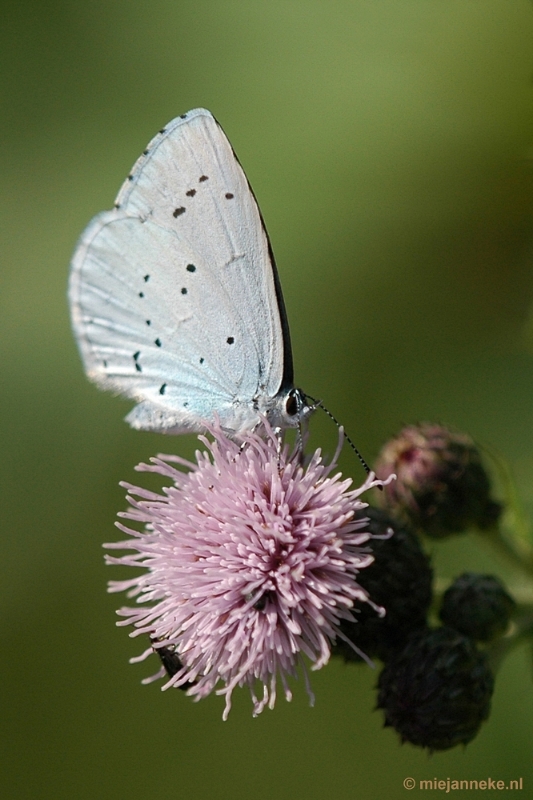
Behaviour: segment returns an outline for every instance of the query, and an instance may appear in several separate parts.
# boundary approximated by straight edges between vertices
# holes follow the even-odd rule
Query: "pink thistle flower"
[[[263,439],[258,433],[247,433],[239,444],[227,438],[219,427],[210,427],[213,442],[200,435],[208,451],[196,452],[196,464],[175,456],[163,455],[151,459],[152,465],[140,464],[136,470],[156,472],[174,481],[161,495],[124,483],[131,508],[119,516],[145,524],[141,532],[116,523],[132,539],[105,545],[109,548],[134,550],[133,554],[106,558],[108,563],[147,568],[147,572],[128,581],[110,582],[109,592],[127,591],[142,606],[121,608],[117,613],[125,619],[117,624],[135,626],[131,636],[149,634],[154,645],[133,661],[140,661],[159,648],[167,660],[172,653],[175,666],[163,688],[184,687],[197,701],[214,691],[227,699],[223,719],[228,717],[234,687],[248,685],[256,714],[276,703],[276,682],[280,679],[287,701],[292,697],[287,681],[302,666],[311,703],[313,699],[302,658],[306,655],[315,671],[328,663],[331,643],[338,637],[345,638],[339,629],[340,619],[355,620],[352,609],[357,602],[372,602],[356,581],[357,572],[373,562],[371,553],[360,546],[371,538],[364,519],[354,519],[354,513],[368,505],[358,499],[363,492],[382,483],[371,473],[361,488],[350,490],[351,480],[332,475],[341,446],[329,466],[324,464],[318,449],[305,469],[266,425]],[[145,683],[166,676],[164,667]],[[255,684],[262,684],[262,697],[255,696]]]

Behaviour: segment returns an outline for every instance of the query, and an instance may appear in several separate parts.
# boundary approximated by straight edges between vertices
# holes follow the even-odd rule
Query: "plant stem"
[[[511,539],[503,534],[499,526],[495,526],[491,528],[483,531],[479,534],[481,539],[490,543],[497,552],[502,555],[517,568],[524,572],[529,576],[533,576],[533,550],[524,540],[515,538]]]
[[[533,631],[533,607],[530,606],[525,612],[520,612],[514,618],[509,633],[498,640],[486,650],[491,670],[495,674],[508,654],[526,638],[530,638]]]

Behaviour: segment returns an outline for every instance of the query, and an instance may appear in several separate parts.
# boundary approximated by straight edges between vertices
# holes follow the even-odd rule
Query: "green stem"
[[[479,534],[482,540],[489,542],[498,553],[504,557],[517,568],[524,572],[529,576],[533,576],[533,550],[524,540],[515,538],[511,539],[505,536],[502,532],[498,525],[487,530],[481,531]]]
[[[488,647],[486,651],[493,674],[496,674],[504,659],[515,647],[523,642],[526,638],[530,638],[533,633],[533,607],[529,607],[525,613],[520,612],[514,619],[509,633],[505,636],[499,639],[492,645]]]

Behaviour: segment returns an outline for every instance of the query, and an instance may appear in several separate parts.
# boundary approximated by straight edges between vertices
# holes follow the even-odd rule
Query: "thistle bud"
[[[408,426],[385,444],[377,460],[375,471],[380,478],[385,478],[392,473],[397,473],[397,479],[384,488],[380,502],[389,513],[409,523],[416,529],[433,538],[443,538],[454,533],[459,533],[472,526],[484,529],[495,523],[501,512],[501,506],[490,498],[491,485],[478,449],[468,435],[451,431],[444,427],[429,423],[422,423],[415,426]]]
[[[425,626],[427,613],[432,599],[432,571],[429,558],[423,550],[416,535],[408,528],[399,524],[379,509],[369,507],[356,513],[357,518],[370,518],[366,528],[372,534],[371,545],[374,562],[357,576],[358,584],[365,589],[373,603],[386,609],[386,614],[382,617],[368,604],[360,604],[355,622],[343,620],[340,627],[343,634],[366,655],[386,660],[388,653],[403,644],[413,630]],[[347,662],[362,660],[348,643],[338,638],[334,652],[343,656]]]
[[[379,678],[378,708],[384,709],[385,726],[392,726],[403,740],[432,751],[445,750],[460,744],[466,744],[476,736],[481,725],[489,716],[494,680],[485,655],[477,650],[473,641],[450,628],[443,627],[435,630],[418,631],[411,636],[404,648],[396,653],[386,664]]]
[[[496,577],[474,573],[464,573],[456,579],[444,594],[439,616],[443,623],[478,641],[490,641],[505,632],[516,604]]]

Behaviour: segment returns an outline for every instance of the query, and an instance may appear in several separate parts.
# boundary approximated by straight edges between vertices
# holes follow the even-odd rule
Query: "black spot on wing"
[[[203,175],[199,177],[199,182],[204,182],[208,180],[209,179],[208,176],[204,175]]]
[[[138,372],[142,372],[142,368],[141,366],[138,362],[138,360],[140,356],[140,351],[138,351],[132,355],[135,363],[135,367]]]
[[[129,176],[128,174],[128,181],[133,181],[134,177],[131,173]]]
[[[182,119],[186,119],[187,117],[187,113],[180,115],[181,120]]]
[[[183,287],[181,290],[181,294],[183,295],[187,294],[188,291],[186,287]]]
[[[191,272],[191,273],[196,271],[196,266],[192,264],[188,264],[186,268],[187,270],[187,271]]]
[[[144,281],[147,282],[148,282],[148,281],[150,277],[150,275],[148,274],[144,276]]]
[[[199,360],[199,363],[202,364],[203,364],[205,359],[202,356]]]
[[[155,341],[155,345],[158,347],[161,347],[162,345],[161,341],[158,337]]]
[[[148,155],[149,151],[148,149],[147,149],[143,151],[143,155],[146,155],[144,156]]]
[[[194,197],[195,193],[196,195],[196,191],[195,189],[191,189],[187,191],[186,194],[189,197]]]
[[[151,320],[146,320],[146,323],[149,327],[151,324]]]
[[[163,383],[160,388],[159,390],[159,394],[164,396],[167,385],[166,383]]]
[[[228,192],[225,194],[225,198],[229,200],[234,198],[234,194],[230,192]]]
[[[139,292],[138,295],[140,298],[144,298],[144,294],[143,292]]]
[[[228,344],[233,344],[234,342],[235,341],[233,336],[229,336],[226,341],[227,341]]]
[[[184,213],[185,213],[186,209],[185,207],[178,207],[180,208],[176,208],[173,212],[173,217],[176,218]]]

